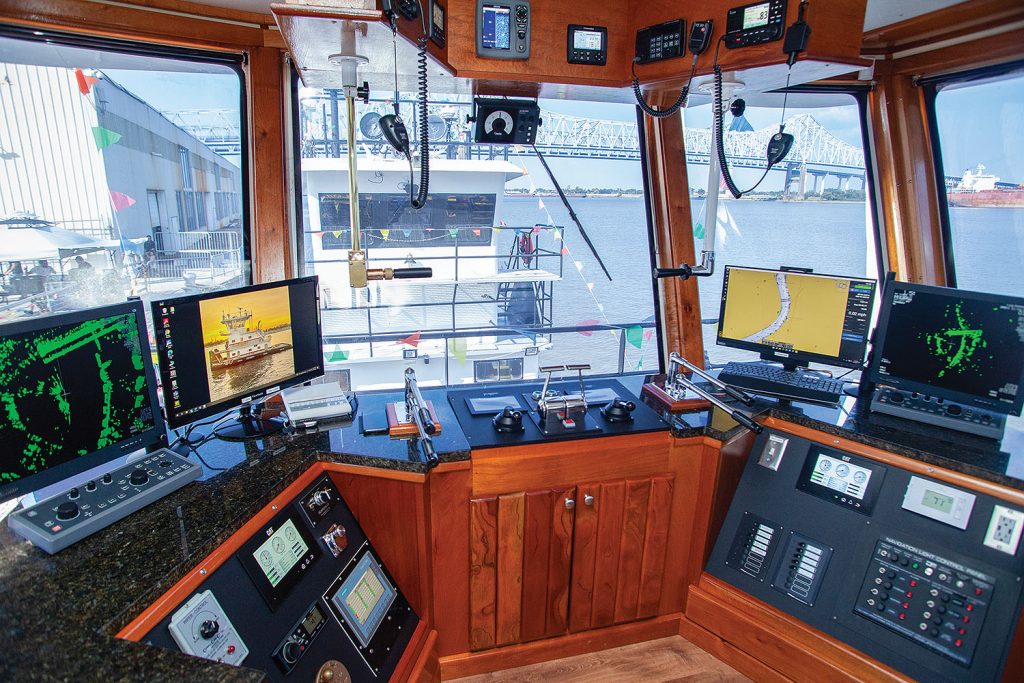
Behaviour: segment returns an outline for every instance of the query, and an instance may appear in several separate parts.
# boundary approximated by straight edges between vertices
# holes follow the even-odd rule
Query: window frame
[[[0,37],[84,49],[91,49],[145,57],[161,58],[227,67],[237,75],[239,82],[239,116],[240,158],[239,174],[242,203],[240,212],[242,224],[242,262],[252,264],[253,224],[250,198],[251,198],[250,156],[252,151],[248,118],[249,111],[246,66],[248,62],[247,52],[223,52],[167,45],[39,28],[30,28],[0,22]],[[254,283],[255,266],[251,265],[247,270],[243,265],[243,275],[247,275],[250,284]]]
[[[944,87],[955,84],[963,84],[1004,75],[1017,74],[1024,76],[1024,60],[1016,60],[996,65],[923,78],[917,81],[923,92],[925,112],[927,117],[927,133],[932,155],[932,165],[935,176],[937,195],[937,205],[940,222],[940,230],[945,271],[945,286],[953,288],[958,287],[956,272],[955,255],[953,251],[951,222],[947,195],[945,189],[945,171],[942,159],[941,136],[939,131],[936,107],[937,97]]]
[[[291,175],[292,180],[290,210],[294,212],[294,223],[290,228],[290,242],[296,274],[305,274],[305,251],[307,244],[305,232],[301,162],[302,158],[300,89],[303,85],[297,71],[292,68],[287,86],[289,101],[287,105],[291,114],[290,125],[286,135],[293,149]],[[639,156],[648,246],[649,261],[652,271],[657,265],[657,238],[655,229],[647,141],[645,116],[640,108],[636,106]],[[664,315],[659,280],[652,278],[651,285],[655,337],[658,366],[657,370],[628,371],[622,366],[623,355],[619,355],[619,367],[617,371],[591,374],[587,377],[617,377],[625,375],[649,375],[666,371]],[[449,339],[469,337],[480,334],[477,330],[457,330],[448,335]],[[576,328],[553,327],[544,334],[554,335],[576,332]],[[437,331],[424,331],[422,339],[435,338]],[[618,344],[621,349],[625,343],[625,329],[619,329],[621,334]],[[449,383],[446,363],[445,386],[452,388],[461,387]],[[401,335],[390,333],[380,335],[386,342],[389,336],[398,339]],[[513,383],[527,380],[501,380],[495,383]],[[367,337],[371,344],[375,335],[371,332]],[[325,334],[324,345],[331,344]]]

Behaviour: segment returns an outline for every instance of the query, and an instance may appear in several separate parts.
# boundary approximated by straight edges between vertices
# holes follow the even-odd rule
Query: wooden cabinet
[[[655,616],[660,602],[672,496],[673,475],[663,475],[512,493],[471,500],[470,551],[470,648],[475,650],[539,639]]]

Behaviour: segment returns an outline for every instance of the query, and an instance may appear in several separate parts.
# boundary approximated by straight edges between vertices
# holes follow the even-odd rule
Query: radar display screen
[[[8,492],[6,485],[96,453],[113,449],[115,458],[121,445],[125,452],[146,446],[145,433],[156,427],[153,391],[147,377],[148,346],[140,331],[141,306],[106,307],[106,314],[91,318],[81,314],[54,317],[48,326],[37,321],[28,324],[11,323],[0,328],[0,429],[4,446],[0,460],[0,495]],[[102,462],[91,461],[39,484],[48,484]]]
[[[1019,412],[1022,400],[1020,384],[1024,375],[1024,300],[943,288],[897,283],[887,294],[887,310],[874,379],[879,383],[923,391],[955,400],[970,401],[1003,413]]]

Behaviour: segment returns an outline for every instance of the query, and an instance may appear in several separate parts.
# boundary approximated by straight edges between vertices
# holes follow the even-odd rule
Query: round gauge
[[[298,537],[296,530],[293,528],[288,528],[286,531],[286,537],[289,541],[294,542]]]
[[[867,475],[862,471],[857,471],[854,475],[853,479],[855,483],[862,484],[866,481]]]
[[[283,541],[279,538],[275,538],[272,543],[272,547],[275,553],[282,553],[284,550],[284,545]]]
[[[831,469],[832,463],[828,460],[821,460],[818,464],[818,469],[823,472],[827,472]]]
[[[845,464],[839,464],[836,469],[836,475],[840,477],[846,477],[849,472],[849,467]]]
[[[259,558],[261,564],[268,565],[272,564],[272,557],[269,551],[265,550],[260,553]]]

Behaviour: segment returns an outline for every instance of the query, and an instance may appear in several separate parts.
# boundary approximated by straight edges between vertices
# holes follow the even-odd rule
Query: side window
[[[716,233],[716,272],[712,277],[698,278],[705,353],[712,364],[756,359],[754,352],[715,345],[725,264],[775,269],[782,266],[808,268],[820,274],[877,278],[877,247],[863,146],[861,105],[853,94],[802,92],[790,94],[786,114],[786,131],[796,136],[794,146],[784,161],[774,167],[756,190],[737,200],[721,184]],[[745,113],[734,118],[727,114],[724,123],[725,149],[734,180],[741,190],[749,189],[764,174],[764,154],[769,137],[778,131],[782,101],[771,94],[749,97]],[[694,237],[698,254],[710,219],[705,214],[711,144],[711,106],[703,105],[683,111]]]
[[[95,306],[135,295],[146,299],[242,285],[249,282],[247,217],[241,201],[245,167],[241,105],[243,94],[239,60],[181,51],[180,58],[125,53],[120,43],[104,47],[76,42],[76,37],[6,29],[0,32],[0,225],[0,278],[0,319]],[[215,187],[229,199],[216,206],[208,192]]]
[[[953,268],[951,282],[963,289],[1018,296],[1024,289],[1024,129],[1024,64],[1015,69],[1003,70],[997,73],[979,73],[930,84],[934,146],[945,199],[945,218],[948,228],[947,261]]]

